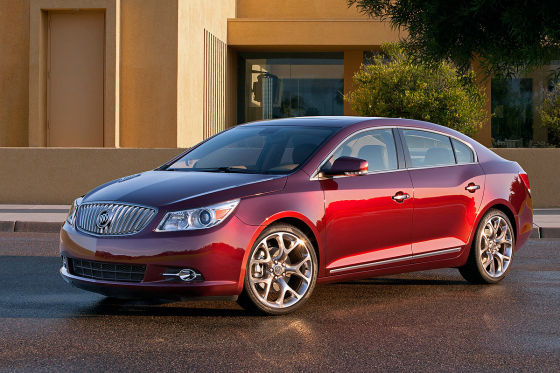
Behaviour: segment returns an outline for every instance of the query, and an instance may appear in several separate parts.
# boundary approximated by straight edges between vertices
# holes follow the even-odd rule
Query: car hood
[[[226,200],[245,197],[251,195],[273,192],[280,190],[284,187],[286,179],[285,175],[265,175],[232,173],[208,172],[156,171],[149,171],[121,178],[102,185],[88,193],[82,202],[111,201],[125,202],[156,207],[164,207],[184,205],[188,207],[196,207],[201,198],[206,203],[214,203]]]

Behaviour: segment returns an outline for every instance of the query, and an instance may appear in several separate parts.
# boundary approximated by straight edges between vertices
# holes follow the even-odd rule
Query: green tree
[[[474,57],[479,56],[482,65],[490,73],[506,75],[527,68],[544,65],[559,56],[560,46],[560,1],[556,0],[375,0],[347,0],[349,6],[356,5],[359,11],[370,16],[389,21],[392,26],[405,30],[408,34],[405,38],[412,52],[426,61],[438,61],[450,59],[463,70],[467,70]]]
[[[560,82],[555,84],[553,88],[546,93],[542,103],[538,108],[538,112],[540,116],[542,125],[546,127],[548,131],[548,137],[549,143],[556,146],[560,146]]]
[[[366,116],[401,117],[428,121],[449,127],[471,136],[475,134],[488,117],[485,107],[485,94],[477,85],[473,71],[459,72],[449,61],[429,65],[415,61],[400,44],[387,44],[382,46],[381,53],[372,58],[371,64],[364,65],[353,77],[354,90],[344,97],[359,115]]]

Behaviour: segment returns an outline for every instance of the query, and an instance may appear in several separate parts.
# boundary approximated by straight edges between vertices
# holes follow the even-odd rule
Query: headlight
[[[74,201],[70,209],[67,217],[66,220],[70,225],[74,225],[76,216],[76,214],[78,207],[81,203],[83,199],[83,197],[80,197],[75,200]]]
[[[241,200],[237,199],[235,200],[229,201],[202,208],[170,212],[166,214],[156,229],[157,232],[180,231],[203,229],[213,227],[219,224],[231,214]]]

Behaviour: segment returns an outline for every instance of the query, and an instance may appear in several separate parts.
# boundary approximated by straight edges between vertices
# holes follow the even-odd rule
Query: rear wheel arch
[[[518,232],[517,226],[517,222],[515,218],[515,216],[511,208],[504,204],[500,203],[490,205],[486,207],[484,211],[480,214],[481,218],[491,209],[496,209],[502,211],[508,218],[509,219],[512,226],[514,233],[514,237],[516,241],[517,239]],[[477,226],[478,228],[478,224],[481,222],[477,222]]]

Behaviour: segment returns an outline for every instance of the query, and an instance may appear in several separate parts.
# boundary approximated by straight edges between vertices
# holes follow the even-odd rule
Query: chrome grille
[[[131,264],[107,263],[72,258],[68,258],[70,273],[77,276],[107,281],[130,282],[141,282],[144,278],[146,267],[145,265]]]
[[[156,210],[148,207],[136,205],[115,203],[85,203],[79,206],[76,219],[76,225],[79,230],[95,235],[106,236],[128,235],[136,233],[145,228],[146,226],[156,214]]]

